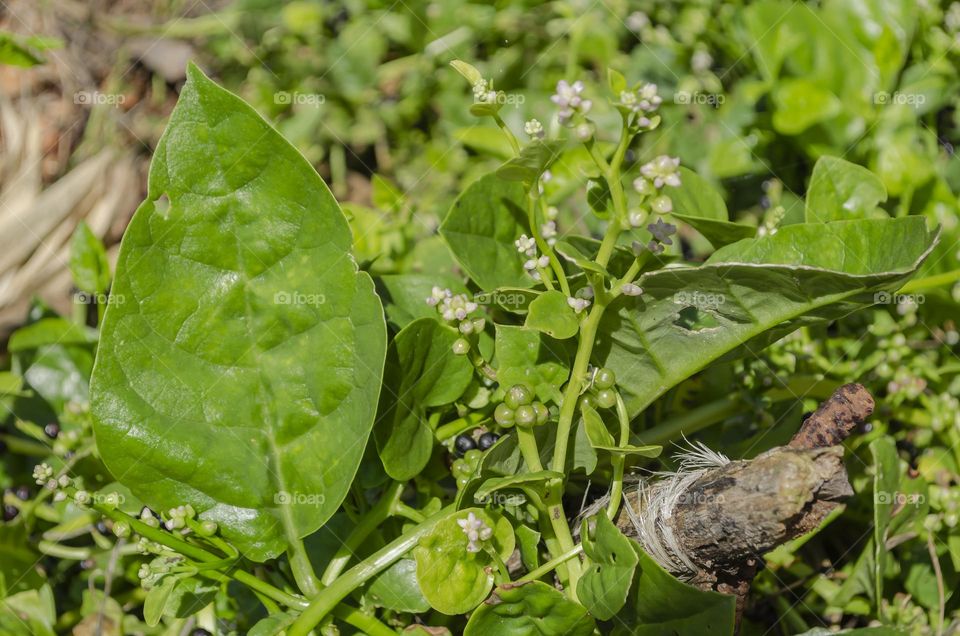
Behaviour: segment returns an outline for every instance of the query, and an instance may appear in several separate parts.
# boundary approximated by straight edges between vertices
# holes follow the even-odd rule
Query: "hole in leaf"
[[[678,312],[678,317],[674,324],[688,331],[699,331],[707,329],[719,327],[720,323],[713,315],[694,306],[687,306]]]

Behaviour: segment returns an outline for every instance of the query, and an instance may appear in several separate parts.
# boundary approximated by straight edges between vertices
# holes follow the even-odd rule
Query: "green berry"
[[[550,413],[548,408],[543,404],[539,402],[535,402],[533,405],[536,415],[536,424],[541,425],[547,422],[549,418]]]
[[[451,470],[453,475],[457,478],[471,475],[473,471],[468,462],[463,459],[458,459],[453,462]]]
[[[470,476],[461,476],[457,477],[456,481],[458,489],[462,489],[468,484],[470,480]]]
[[[504,403],[499,403],[495,409],[494,416],[495,421],[500,425],[506,428],[512,427],[515,422],[515,411]]]
[[[588,393],[584,395],[580,398],[580,402],[582,407],[586,407],[597,408],[596,400],[593,395]]]
[[[513,386],[508,390],[504,399],[504,403],[511,409],[516,410],[521,406],[529,405],[533,399],[532,393],[525,385],[519,384]]]
[[[606,368],[602,368],[597,371],[594,380],[594,385],[599,389],[610,389],[615,385],[616,381],[614,372]]]
[[[535,408],[529,405],[522,405],[517,408],[515,413],[516,423],[521,426],[531,426],[537,421],[537,414]]]
[[[465,453],[464,459],[471,468],[471,474],[477,466],[483,455],[483,452],[478,449],[473,449]]]
[[[611,389],[604,389],[597,392],[596,397],[596,401],[599,406],[603,408],[611,408],[616,404],[617,398],[617,393]]]

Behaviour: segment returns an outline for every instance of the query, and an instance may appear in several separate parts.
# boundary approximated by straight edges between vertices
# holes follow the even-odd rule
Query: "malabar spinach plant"
[[[922,216],[888,217],[883,185],[865,169],[828,157],[815,167],[803,223],[757,227],[730,221],[721,195],[668,154],[632,159],[642,136],[660,127],[658,88],[611,71],[607,88],[562,80],[542,116],[512,131],[499,114],[511,97],[468,63],[452,62],[474,91],[473,115],[494,120],[514,153],[499,169],[468,182],[438,228],[459,267],[456,271],[394,274],[373,280],[351,255],[351,228],[336,201],[309,163],[249,106],[193,68],[150,167],[149,191],[123,238],[89,386],[92,414],[78,415],[96,433],[96,449],[117,483],[98,486],[69,460],[63,466],[37,465],[34,476],[47,494],[107,518],[115,535],[136,540],[145,622],[156,627],[192,615],[228,588],[263,607],[250,635],[332,633],[341,624],[365,633],[566,634],[733,633],[734,597],[698,590],[674,578],[610,522],[618,513],[628,470],[647,463],[709,412],[649,428],[643,415],[660,397],[717,361],[752,355],[796,329],[844,316],[900,288],[932,249],[937,237]],[[550,176],[581,152],[592,162],[581,203],[561,216],[552,204]],[[78,232],[75,267],[91,293],[104,294],[109,276],[102,253]],[[685,223],[717,248],[704,262],[685,261],[676,231]],[[581,526],[576,514],[590,489],[610,492],[609,504]],[[593,215],[604,229],[599,236],[582,236],[559,221],[572,215]],[[62,337],[89,350],[91,334],[73,326]],[[22,330],[10,348],[31,352],[31,332]],[[615,118],[592,118],[604,101]]]

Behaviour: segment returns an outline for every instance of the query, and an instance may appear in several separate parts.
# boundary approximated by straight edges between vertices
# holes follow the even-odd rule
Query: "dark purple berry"
[[[212,636],[211,632],[210,632],[203,628],[197,628],[191,631],[191,636]]]
[[[106,535],[109,531],[104,521],[100,519],[95,526],[97,531],[101,534]]]
[[[14,490],[16,497],[23,501],[27,501],[30,497],[31,493],[29,488],[25,485],[21,485]]]
[[[17,507],[10,505],[3,505],[3,522],[9,522],[13,520],[17,517],[19,513],[19,509]]]
[[[498,435],[492,432],[486,432],[479,437],[478,444],[479,449],[484,451],[488,449],[494,445],[500,437]]]
[[[468,434],[461,434],[456,438],[454,446],[457,455],[462,457],[467,452],[476,448],[477,446],[473,438]]]
[[[56,439],[60,433],[60,426],[55,422],[51,422],[44,426],[44,432],[47,437],[51,439]]]

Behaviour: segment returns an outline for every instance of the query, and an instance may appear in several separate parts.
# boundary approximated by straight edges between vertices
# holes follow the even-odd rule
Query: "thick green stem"
[[[604,299],[601,292],[595,296],[597,301],[587,318],[581,325],[579,341],[574,363],[568,383],[564,393],[559,415],[557,436],[552,463],[552,470],[559,472],[564,472],[568,444],[578,399],[585,382],[599,323],[605,308]]]
[[[339,605],[333,609],[333,615],[350,625],[371,636],[396,636],[397,632],[381,622],[374,617],[364,613],[360,610],[347,605]]]
[[[530,472],[538,472],[543,470],[536,439],[531,428],[521,426],[517,426],[518,444],[523,458]]]
[[[305,636],[331,612],[338,603],[355,589],[395,562],[415,546],[425,534],[429,532],[438,522],[446,517],[455,509],[449,505],[414,528],[363,560],[334,581],[310,601],[310,605],[291,626],[288,630],[288,636]]]
[[[568,297],[571,295],[569,285],[563,268],[552,247],[543,239],[541,230],[536,218],[536,211],[540,204],[541,196],[534,197],[530,196],[528,199],[527,214],[531,232],[537,244],[539,250],[548,257],[553,273],[556,277],[562,292]],[[548,289],[552,289],[547,278],[544,276],[544,283],[547,285]]]
[[[320,581],[323,586],[329,586],[338,577],[364,540],[390,516],[394,513],[395,507],[398,502],[404,486],[404,482],[393,482],[384,492],[377,504],[364,514],[355,526],[353,530],[332,558],[322,576]]]
[[[295,540],[288,540],[288,557],[294,577],[298,587],[303,594],[308,597],[314,597],[319,591],[321,586],[310,561],[303,543],[299,538]]]

